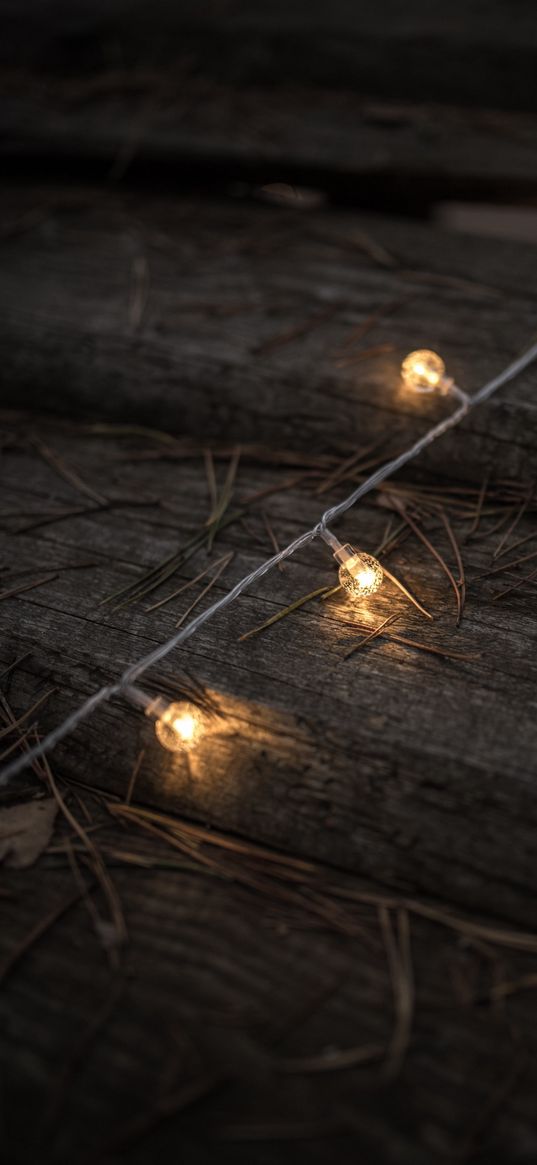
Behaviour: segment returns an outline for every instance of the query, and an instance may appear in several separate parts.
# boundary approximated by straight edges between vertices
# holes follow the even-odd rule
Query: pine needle
[[[466,587],[464,566],[460,549],[448,517],[443,508],[439,507],[439,512],[453,549],[459,573],[457,584],[459,588],[460,596],[460,607],[456,626],[460,625],[464,609],[466,596]]]
[[[519,579],[506,589],[494,595],[492,601],[496,601],[534,579],[537,575],[537,567],[530,574]]]
[[[33,441],[34,446],[48,464],[52,468],[67,482],[79,492],[88,497],[99,505],[106,504],[108,499],[86,484],[77,472],[66,464],[55,451],[51,449],[40,441]]]
[[[397,577],[391,573],[383,563],[382,568],[385,575],[409,600],[425,617],[432,621],[434,616],[424,607],[418,601]]]
[[[518,525],[520,521],[527,509],[533,498],[536,483],[532,483],[531,487],[526,496],[507,529],[503,534],[497,547],[493,554],[493,559],[497,559],[501,554],[509,537]]]
[[[180,617],[176,624],[177,628],[181,626],[187,618],[216,583],[234,556],[234,552],[231,552],[220,561],[220,565],[207,585],[203,588],[201,592]]]
[[[17,729],[28,720],[30,716],[50,698],[55,693],[57,689],[52,689],[45,693],[29,708],[19,717],[9,724],[4,728],[0,730],[0,740]]]
[[[322,586],[296,600],[286,608],[272,616],[260,625],[250,630],[239,637],[239,641],[244,641],[261,632],[300,608],[307,603],[320,596],[325,595],[330,591],[333,592],[333,587]]]
[[[241,449],[237,447],[230,461],[222,490],[219,496],[206,524],[209,529],[208,544],[208,550],[211,551],[214,539],[220,527],[221,521],[229,506],[232,497],[235,479],[241,454]]]
[[[349,658],[373,639],[382,634],[385,628],[390,625],[400,617],[397,613],[388,617],[375,629],[371,631],[355,645],[350,650],[346,652],[343,658],[345,660]]]
[[[271,544],[275,554],[279,554],[281,549],[272,527],[264,510],[261,513],[261,514],[264,525]],[[277,565],[280,572],[284,573],[286,568],[285,562],[281,561]]]
[[[145,609],[147,613],[151,612],[163,606],[200,581],[212,570],[219,566],[222,562],[229,561],[230,557],[229,552],[213,563],[211,563],[193,579],[188,580],[172,593]]]
[[[423,544],[438,563],[443,571],[446,575],[453,589],[456,598],[457,614],[457,623],[460,623],[461,611],[461,594],[451,570],[440,553],[436,549],[422,529],[410,516],[401,504],[395,499],[395,504],[396,508],[418,538]]]
[[[14,597],[21,593],[28,591],[50,582],[56,580],[58,574],[54,573],[42,577],[36,580],[30,582],[19,584],[0,593],[0,601],[7,598]]]
[[[479,527],[481,516],[490,478],[490,471],[487,471],[483,480],[478,497],[475,514],[473,518],[472,523],[466,535],[466,539],[471,538],[477,531]]]

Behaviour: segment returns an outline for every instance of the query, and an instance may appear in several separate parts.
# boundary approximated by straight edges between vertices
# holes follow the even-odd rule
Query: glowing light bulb
[[[187,750],[197,743],[204,730],[203,715],[199,707],[187,702],[172,703],[163,709],[155,723],[155,732],[158,740],[165,748],[173,752],[179,752]]]
[[[355,550],[351,545],[347,544],[336,551],[335,556],[339,563],[339,581],[341,585],[353,599],[362,599],[377,592],[382,584],[384,575],[381,565],[374,557],[364,552]]]
[[[438,354],[429,350],[417,350],[409,354],[403,362],[401,370],[402,379],[406,386],[416,392],[424,393],[433,391],[437,389],[444,391],[449,387],[450,382],[446,376],[446,370],[444,362]]]

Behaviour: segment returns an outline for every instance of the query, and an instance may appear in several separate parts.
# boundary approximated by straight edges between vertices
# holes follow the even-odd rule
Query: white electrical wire
[[[194,618],[169,639],[126,669],[116,683],[102,687],[38,743],[27,750],[8,765],[0,774],[0,786],[4,786],[15,776],[50,750],[101,704],[129,687],[150,667],[159,662],[198,631],[209,619],[222,610],[275,566],[318,537],[330,542],[331,536],[327,526],[378,485],[420,454],[428,446],[458,424],[470,410],[487,399],[496,391],[515,377],[537,358],[537,342],[471,397],[453,384],[449,391],[462,402],[452,415],[434,426],[407,450],[382,466],[340,503],[325,512],[318,523],[242,579],[224,596]]]

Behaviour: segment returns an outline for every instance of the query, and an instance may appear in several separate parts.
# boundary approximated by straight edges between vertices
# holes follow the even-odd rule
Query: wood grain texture
[[[362,364],[360,374],[336,371],[331,353],[372,309],[406,297],[409,285],[399,274],[318,239],[319,219],[280,217],[264,208],[197,208],[145,202],[50,212],[39,228],[5,241],[2,283],[2,354],[7,383],[6,403],[146,424],[209,440],[258,441],[327,453],[381,437],[400,446],[445,406],[400,395],[395,355]],[[491,878],[497,878],[497,907],[534,912],[521,890],[534,875],[532,607],[516,596],[517,619],[504,618],[500,605],[476,607],[454,642],[450,614],[435,624],[430,640],[480,657],[473,663],[455,665],[387,645],[344,664],[347,613],[312,607],[249,644],[238,644],[239,634],[332,576],[324,551],[311,547],[281,576],[271,576],[169,662],[172,669],[186,662],[207,684],[246,704],[238,716],[252,719],[251,705],[269,705],[253,755],[250,739],[220,743],[219,778],[208,786],[179,777],[179,804],[257,836],[362,869],[387,881],[415,879],[417,845],[421,883],[488,903]],[[203,463],[117,461],[119,446],[63,436],[58,449],[105,496],[173,502],[173,517],[154,508],[91,513],[8,541],[17,569],[54,569],[59,542],[63,564],[99,558],[99,575],[62,571],[57,581],[3,604],[0,613],[11,631],[6,662],[37,639],[62,668],[74,645],[71,699],[63,673],[57,705],[49,705],[44,723],[51,724],[81,697],[173,631],[173,607],[148,616],[134,607],[112,617],[96,604],[142,564],[150,566],[187,538],[208,513]],[[396,353],[426,338],[441,347],[462,384],[482,380],[510,357],[534,313],[530,278],[515,298],[478,290],[430,289],[381,322],[373,338],[393,341]],[[531,370],[430,453],[429,465],[479,481],[492,464],[495,474],[530,472],[536,432]],[[507,287],[518,280],[527,249],[443,237],[430,229],[375,223],[378,241],[437,273]],[[61,755],[88,777],[97,760],[117,788],[133,759],[139,717],[121,707],[108,709],[63,746]],[[41,458],[16,451],[5,455],[4,504],[14,509],[58,502],[80,504],[80,496],[60,483]],[[326,501],[302,493],[277,495],[270,502],[271,520],[282,545],[315,522]],[[319,301],[343,305],[337,315],[310,335],[259,358],[255,346],[293,320],[308,317]],[[443,608],[448,592],[422,549],[414,548],[397,563],[428,606]],[[133,329],[129,317],[133,289],[134,223],[149,255],[149,292],[141,329]],[[216,593],[247,572],[270,550],[264,531],[258,549],[242,531],[221,543],[239,553]],[[383,537],[384,513],[368,503],[342,523],[342,533],[372,548]],[[524,840],[514,855],[506,833],[502,864],[483,827],[483,812],[490,812],[493,837],[505,829],[505,795]],[[341,239],[372,226],[369,221],[345,215],[325,230]],[[240,473],[245,496],[282,478],[248,470]],[[120,732],[130,762],[120,774],[108,747],[109,732]],[[197,309],[207,304],[246,306],[237,316],[217,317]],[[249,795],[252,780],[269,795],[270,810]],[[513,739],[512,705],[515,694],[522,711],[521,729]],[[406,628],[422,633],[410,607],[401,599]],[[373,606],[380,619],[393,610],[391,593]],[[24,638],[13,632],[13,609],[24,616]],[[476,543],[474,574],[487,567]],[[265,766],[267,738],[276,742]],[[281,733],[276,731],[278,712],[285,714]],[[284,785],[274,782],[274,760]],[[454,846],[461,861],[453,870]]]
[[[92,900],[77,902],[65,825],[35,870],[2,872],[0,973],[44,920],[53,919],[5,978],[1,1003],[2,1150],[7,1161],[149,1163],[181,1154],[195,1165],[223,1160],[270,1165],[285,1161],[435,1165],[439,1157],[524,1165],[535,1158],[535,749],[535,600],[531,585],[494,602],[503,579],[472,581],[489,568],[500,533],[463,543],[469,598],[459,630],[447,579],[416,539],[406,540],[387,564],[436,615],[431,625],[388,586],[360,614],[374,625],[396,610],[395,630],[418,642],[472,657],[454,661],[379,639],[345,661],[357,634],[357,614],[340,599],[310,604],[251,641],[239,636],[307,592],[335,579],[326,548],[313,544],[206,627],[147,681],[157,686],[189,672],[209,687],[223,715],[188,764],[163,752],[140,713],[118,700],[105,707],[54,752],[52,768],[76,818],[90,828],[123,903],[129,937],[118,974],[109,969],[103,945],[106,900],[90,880],[77,838],[72,839]],[[358,445],[397,449],[442,414],[443,402],[405,399],[398,384],[399,359],[424,341],[440,348],[462,385],[471,391],[506,363],[532,336],[537,288],[533,249],[448,236],[428,227],[352,214],[294,214],[258,206],[66,192],[50,188],[10,189],[1,196],[0,347],[3,368],[0,592],[45,577],[50,581],[0,601],[0,671],[30,652],[0,683],[17,716],[52,686],[58,690],[38,712],[41,732],[57,723],[85,697],[171,633],[194,592],[150,613],[145,607],[196,574],[211,560],[203,548],[152,598],[115,612],[100,601],[183,544],[206,520],[211,506],[202,449],[212,447],[220,483],[236,445],[243,445],[233,503],[278,486],[317,464],[323,477]],[[318,878],[351,894],[321,916],[310,913],[316,890],[290,877],[281,885],[303,895],[303,903],[272,896],[188,860],[168,845],[111,822],[81,781],[123,798],[142,748],[134,801],[323,864]],[[406,482],[478,489],[485,474],[532,485],[535,451],[535,370],[530,370],[407,473]],[[213,590],[216,597],[272,552],[263,510],[280,545],[287,543],[348,491],[342,484],[318,496],[319,476],[266,496],[216,539],[212,560],[229,550],[235,557]],[[407,1036],[385,946],[408,914],[416,1006]],[[338,533],[372,550],[383,539],[388,511],[373,494],[338,525]],[[283,1071],[281,1061],[373,1046],[381,1058],[342,1072]],[[394,347],[345,369],[335,362],[353,328],[394,302],[359,343]],[[470,930],[439,926],[407,906],[416,895],[430,910],[465,916]],[[38,786],[30,775],[2,794],[3,805],[32,795]],[[499,929],[527,928],[524,951],[490,937]],[[516,539],[535,534],[533,502],[516,527]],[[182,439],[178,448],[134,429],[147,425]],[[396,259],[388,268],[371,257],[372,239]],[[435,529],[432,540],[449,557],[448,535]],[[401,1062],[389,1058],[403,1033]]]

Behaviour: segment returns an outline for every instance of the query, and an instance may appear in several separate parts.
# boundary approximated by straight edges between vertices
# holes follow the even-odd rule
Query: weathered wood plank
[[[534,81],[537,46],[537,24],[532,4],[516,0],[507,12],[501,0],[490,0],[485,10],[479,0],[454,0],[447,12],[440,0],[413,0],[403,6],[394,0],[371,6],[337,0],[328,7],[319,0],[298,0],[268,4],[243,0],[214,4],[202,10],[195,1],[178,5],[166,0],[157,0],[149,10],[143,2],[79,3],[74,7],[65,0],[44,7],[36,0],[5,5],[2,59],[12,65],[14,59],[45,69],[83,74],[106,62],[120,71],[142,61],[157,69],[167,62],[188,64],[191,72],[230,80],[236,85],[263,82],[333,86],[398,99],[421,100],[425,91],[431,99],[507,108],[536,109],[536,95]]]
[[[400,445],[447,407],[434,400],[404,396],[399,381],[399,362],[408,349],[426,344],[440,349],[460,384],[470,391],[508,362],[532,335],[537,285],[533,248],[455,236],[427,227],[351,214],[301,215],[230,203],[200,207],[195,203],[129,198],[108,201],[89,191],[66,205],[64,193],[34,189],[5,193],[2,212],[9,235],[2,243],[0,344],[5,380],[4,405],[156,425],[177,433],[242,442],[275,441],[279,447],[313,447],[320,452],[353,446],[354,433],[371,442],[391,435]],[[505,473],[529,472],[537,436],[532,370],[433,450],[432,463],[440,470],[478,479],[500,456]],[[389,344],[394,349],[340,368],[335,365],[354,325],[375,323],[370,316],[380,310],[381,316],[363,338],[361,348]],[[384,267],[363,252],[365,234],[394,255],[394,267]],[[309,334],[262,352],[260,346],[306,322]]]
[[[267,891],[250,889],[202,869],[191,870],[187,858],[157,841],[105,824],[91,797],[84,800],[100,830],[94,833],[121,898],[130,934],[122,974],[111,973],[86,908],[80,903],[29,949],[4,984],[0,1004],[3,1034],[0,1047],[5,1159],[26,1162],[47,1154],[51,1159],[124,1160],[140,1165],[181,1152],[197,1165],[205,1165],[224,1155],[243,1161],[324,1163],[327,1154],[342,1165],[360,1158],[390,1165],[433,1165],[440,1155],[456,1158],[471,1150],[479,1161],[531,1160],[535,1152],[535,993],[513,989],[534,967],[534,958],[409,914],[411,953],[416,999],[408,1045],[399,1065],[391,1059],[395,1020],[394,986],[381,936],[377,907],[361,901],[362,886],[350,878],[340,885],[350,897],[332,900],[337,908],[327,919],[315,918],[309,901],[281,902],[275,881]],[[2,883],[14,896],[2,901],[1,960],[72,892],[73,881],[59,830],[55,851],[36,870],[6,874]],[[369,1062],[340,1071],[314,1071],[314,1065],[352,1049],[381,1049]],[[332,869],[317,872],[319,885],[338,883]],[[279,881],[282,888],[296,895],[296,883]],[[514,990],[499,1007],[502,985]],[[93,903],[104,915],[104,902],[94,893]]]
[[[417,893],[469,913],[470,930],[445,930],[411,913],[410,936],[416,1007],[405,1053],[388,1080],[396,1007],[375,899],[338,899],[324,915],[311,917],[311,885],[297,905],[189,867],[176,851],[107,822],[86,792],[80,794],[125,910],[129,936],[118,993],[84,903],[72,908],[17,964],[2,993],[1,1085],[5,1157],[25,1164],[36,1157],[126,1160],[138,1165],[181,1154],[195,1165],[226,1156],[247,1163],[379,1161],[383,1165],[427,1165],[466,1154],[489,1165],[535,1158],[535,998],[532,991],[535,957],[497,944],[474,924],[535,927],[535,594],[523,587],[501,602],[491,601],[500,584],[470,581],[489,567],[500,533],[463,545],[469,585],[465,620],[456,631],[450,585],[419,543],[409,540],[387,561],[437,617],[431,626],[388,587],[367,608],[373,624],[397,609],[402,635],[479,658],[453,662],[381,640],[346,661],[357,617],[342,601],[308,606],[259,637],[240,643],[239,635],[335,575],[325,548],[312,545],[167,660],[161,674],[172,681],[186,668],[215,692],[224,718],[186,766],[156,745],[149,722],[118,700],[80,727],[51,757],[56,776],[124,795],[141,748],[145,748],[134,799],[326,863],[318,878],[366,895],[381,884],[397,897]],[[397,447],[440,414],[442,402],[406,400],[397,387],[397,360],[414,343],[435,342],[469,390],[495,371],[530,337],[537,284],[532,249],[456,240],[432,230],[354,216],[282,216],[266,209],[132,200],[96,205],[92,192],[67,208],[58,193],[12,191],[3,197],[3,223],[26,228],[2,241],[0,336],[4,372],[0,590],[51,573],[52,581],[0,602],[0,670],[32,652],[1,684],[19,715],[47,688],[58,688],[38,717],[43,732],[118,671],[171,633],[192,592],[150,614],[145,602],[114,612],[99,602],[186,541],[205,522],[210,504],[201,446],[227,447],[216,467],[221,479],[235,444],[252,442],[239,465],[235,501],[275,486],[317,462],[324,474],[353,447],[380,437]],[[534,372],[530,371],[414,471],[423,485],[474,483],[475,500],[484,472],[532,481],[535,446]],[[32,871],[2,874],[0,961],[74,891],[69,855],[56,849]],[[408,266],[467,283],[426,283],[418,298],[381,320],[363,343],[394,343],[394,351],[350,370],[336,368],[333,354],[371,311],[421,286],[403,275]],[[318,477],[261,501],[277,539],[284,544],[346,492],[345,484],[317,496]],[[258,505],[218,537],[214,554],[236,552],[214,595],[267,557],[271,544]],[[280,1060],[369,1045],[381,1045],[384,1059],[346,1072],[282,1075]],[[338,533],[373,549],[385,535],[386,511],[373,495],[338,525]],[[79,418],[168,429],[191,443],[189,457],[141,434],[93,436]],[[344,306],[305,336],[256,356],[258,346],[334,302]],[[398,257],[390,271],[348,247],[353,231],[365,231]],[[81,478],[77,488],[38,451],[41,441]],[[168,583],[170,589],[196,574],[209,560],[202,550]],[[60,506],[87,507],[83,514],[30,528]],[[533,502],[516,528],[516,538],[536,532]],[[23,778],[1,801],[33,792],[34,778]],[[434,531],[435,545],[450,556],[448,537]],[[88,826],[82,804],[71,794],[72,811]],[[94,893],[100,919],[107,921],[105,899]],[[94,494],[110,499],[111,508],[95,509]],[[131,864],[140,857],[157,864],[148,870]],[[159,1119],[172,1093],[170,1120]],[[23,216],[37,205],[42,221]]]
[[[218,693],[225,720],[186,767],[163,753],[140,714],[118,702],[102,710],[56,751],[58,769],[123,793],[139,747],[148,748],[138,788],[145,801],[169,806],[251,836],[364,873],[389,884],[428,892],[534,924],[535,835],[534,760],[535,615],[533,595],[521,589],[502,605],[491,601],[490,583],[471,588],[464,623],[456,633],[449,585],[421,545],[405,544],[390,564],[438,617],[431,627],[388,588],[371,603],[367,617],[375,623],[397,609],[401,633],[412,639],[472,656],[467,662],[448,661],[392,644],[379,644],[345,662],[343,656],[353,641],[354,610],[340,603],[311,606],[257,638],[241,644],[239,636],[297,597],[333,579],[331,562],[321,546],[302,552],[283,574],[272,574],[168,660],[162,671],[171,678],[185,667]],[[56,433],[55,447],[92,487],[124,497],[173,499],[174,514],[138,508],[87,515],[7,539],[22,578],[97,558],[98,569],[61,570],[56,581],[0,604],[4,666],[29,648],[34,655],[12,675],[12,699],[20,712],[46,683],[60,689],[42,712],[44,729],[61,719],[82,698],[168,635],[191,596],[147,614],[143,604],[111,613],[98,602],[134,576],[138,564],[152,565],[188,538],[208,513],[203,463],[117,461],[118,445]],[[74,497],[35,454],[7,451],[3,503],[10,509],[39,509]],[[269,552],[267,534],[254,511],[248,531],[232,526],[218,541],[218,553],[234,548],[236,558],[214,592],[220,594]],[[320,500],[310,492],[294,491],[267,500],[271,523],[282,545],[314,520]],[[372,549],[383,538],[385,511],[369,501],[342,522],[340,533]],[[244,468],[239,477],[239,497],[282,479],[281,473]],[[465,550],[469,578],[488,568],[491,543],[476,541]],[[207,561],[203,552],[172,581],[174,586],[198,572]],[[531,516],[519,528],[520,536],[533,529]]]

